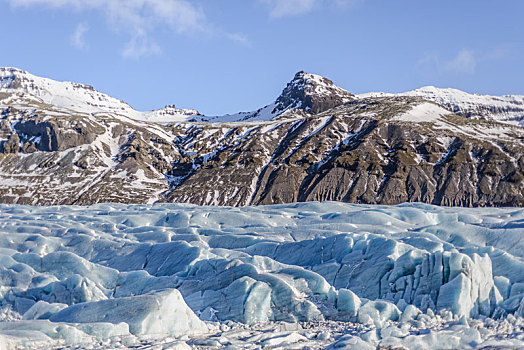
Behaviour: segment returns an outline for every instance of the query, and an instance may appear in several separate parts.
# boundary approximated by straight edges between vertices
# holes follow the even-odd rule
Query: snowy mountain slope
[[[418,97],[404,96],[388,96],[356,97],[324,78],[303,72],[298,72],[275,102],[255,112],[211,118],[200,115],[194,110],[182,110],[172,106],[154,112],[137,112],[126,104],[79,84],[55,82],[12,69],[4,69],[0,94],[0,201],[6,203],[31,204],[89,204],[103,202],[149,203],[159,201],[236,206],[318,200],[389,204],[416,201],[442,205],[478,206],[524,206],[524,128],[494,121],[469,119],[451,113],[445,107]]]
[[[524,346],[524,244],[522,237],[524,210],[513,208],[446,208],[420,204],[381,206],[310,202],[284,205],[240,208],[222,207],[201,207],[177,204],[139,205],[102,204],[88,207],[69,206],[49,207],[0,205],[0,345],[4,348],[143,348],[254,349],[352,348],[361,349],[516,349]]]
[[[132,108],[124,102],[98,92],[90,86],[71,82],[58,82],[50,79],[37,77],[27,72],[14,68],[0,68],[0,92],[13,94],[13,98],[8,102],[15,105],[18,101],[22,102],[27,98],[32,98],[36,101],[61,108],[74,111],[88,113],[106,112],[125,113],[133,112]]]
[[[118,115],[124,115],[130,118],[139,120],[163,122],[170,121],[185,121],[190,117],[199,113],[195,110],[178,109],[173,106],[168,106],[159,110],[148,112],[138,112],[124,102],[97,91],[92,86],[70,82],[60,82],[35,76],[25,71],[14,68],[0,68],[0,94],[8,94],[8,97],[0,100],[0,105],[16,107],[37,107],[41,103],[52,106],[61,111],[86,114],[107,113]]]
[[[69,82],[61,82],[35,76],[25,71],[14,68],[0,68],[0,93],[8,94],[8,98],[0,99],[0,106],[25,107],[36,107],[41,103],[52,106],[61,111],[85,114],[108,113],[125,116],[137,120],[160,123],[181,122],[229,122],[253,120],[269,120],[290,109],[302,109],[316,113],[322,110],[328,109],[352,99],[352,94],[336,86],[329,80],[320,76],[303,72],[299,72],[283,91],[276,101],[264,107],[252,112],[244,112],[219,116],[203,116],[195,109],[180,109],[170,105],[158,110],[142,112],[137,111],[124,102],[97,91],[92,87],[87,85]]]
[[[191,109],[183,109],[177,108],[173,105],[169,105],[161,109],[156,110],[149,112],[142,112],[141,117],[138,119],[149,122],[164,123],[181,122],[195,120],[201,116],[197,110]]]
[[[447,89],[437,88],[433,86],[427,86],[415,90],[397,94],[385,93],[369,93],[358,95],[361,98],[395,96],[407,96],[418,97],[438,104],[445,107],[450,111],[458,115],[473,119],[480,119],[491,120],[516,125],[524,126],[524,96],[520,95],[491,96],[487,95],[470,94],[456,89]]]

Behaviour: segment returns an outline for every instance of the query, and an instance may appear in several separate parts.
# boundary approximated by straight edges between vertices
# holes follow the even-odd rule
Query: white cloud
[[[247,36],[241,33],[226,33],[225,35],[228,39],[243,45],[246,46],[251,46],[251,44]]]
[[[424,56],[415,63],[415,68],[421,72],[429,70],[436,70],[440,71],[440,61],[438,55],[435,53],[425,53]]]
[[[122,55],[127,58],[139,58],[143,56],[147,56],[154,55],[161,53],[161,49],[155,42],[151,42],[149,38],[145,33],[141,32],[137,32],[126,45],[122,52]]]
[[[317,7],[324,6],[330,6],[334,5],[339,8],[348,8],[354,6],[364,0],[257,0],[267,6],[269,10],[270,17],[275,18],[280,18],[290,16],[294,16],[306,14],[312,11]]]
[[[479,57],[478,61],[497,61],[506,59],[510,58],[517,59],[521,59],[518,53],[513,46],[509,45],[503,45],[494,48],[486,52]]]
[[[425,72],[435,71],[439,74],[442,74],[451,72],[463,74],[474,74],[476,69],[477,61],[475,53],[471,50],[463,48],[454,57],[448,60],[441,60],[437,53],[426,53],[421,59],[416,62],[415,67],[418,71]]]
[[[72,36],[71,37],[71,44],[75,47],[82,50],[87,48],[87,45],[85,41],[85,34],[89,29],[86,23],[79,23],[76,28]]]
[[[274,18],[279,18],[289,16],[299,15],[307,13],[311,11],[314,7],[318,1],[316,0],[259,0],[268,6],[270,12],[270,16]]]
[[[453,59],[445,63],[444,68],[445,70],[450,71],[469,74],[474,74],[476,66],[476,59],[474,55],[473,51],[466,49],[462,49]]]
[[[106,15],[112,24],[120,26],[129,26],[142,27],[149,26],[153,24],[162,25],[166,25],[178,32],[183,32],[200,29],[205,18],[203,11],[188,0],[5,0],[14,6],[19,6],[42,5],[57,8],[72,8],[79,11],[88,10],[100,10]]]
[[[359,4],[365,0],[334,0],[334,2],[336,6],[344,8],[353,7]]]
[[[89,11],[98,11],[104,15],[113,30],[130,34],[130,40],[123,51],[125,57],[136,57],[140,54],[147,54],[160,52],[158,45],[151,41],[149,33],[156,28],[167,28],[176,33],[184,33],[200,31],[204,31],[206,19],[202,9],[189,0],[0,0],[7,2],[14,6],[45,6],[53,8],[71,9],[78,12]],[[77,27],[73,40],[73,44],[83,44],[82,38],[87,28]]]

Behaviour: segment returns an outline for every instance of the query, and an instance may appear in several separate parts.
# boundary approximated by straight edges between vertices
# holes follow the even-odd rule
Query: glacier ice
[[[245,208],[209,207],[175,204],[137,205],[100,204],[87,207],[68,206],[46,207],[0,205],[0,342],[7,347],[75,344],[116,343],[121,344],[160,341],[173,347],[242,345],[250,339],[263,347],[319,345],[346,348],[365,348],[364,344],[371,346],[425,348],[438,344],[445,348],[472,348],[486,344],[524,346],[522,331],[524,324],[524,210],[516,208],[447,208],[415,203],[395,206],[380,206],[312,202]]]
[[[156,338],[175,336],[192,335],[209,331],[206,326],[185,303],[179,291],[175,289],[169,289],[161,291],[130,297],[115,298],[99,301],[79,303],[60,310],[49,318],[51,322],[82,323],[96,323],[103,322],[117,324],[124,322],[129,326],[129,330],[132,334]]]

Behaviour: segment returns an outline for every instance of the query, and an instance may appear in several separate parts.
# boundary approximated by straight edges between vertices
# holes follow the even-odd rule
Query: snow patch
[[[432,103],[422,103],[416,105],[406,112],[393,118],[395,120],[405,121],[418,123],[429,122],[434,122],[438,121],[441,117],[445,115],[450,114],[447,110],[439,106]]]

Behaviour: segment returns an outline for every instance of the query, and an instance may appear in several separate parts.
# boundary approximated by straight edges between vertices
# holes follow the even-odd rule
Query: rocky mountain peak
[[[19,87],[20,83],[20,77],[25,74],[27,74],[27,72],[21,70],[16,68],[8,67],[0,67],[0,89],[15,89]]]
[[[66,86],[67,84],[66,90],[84,90],[95,91],[92,86],[79,83],[69,82],[60,82],[49,79],[36,76],[26,71],[12,67],[0,67],[0,89],[9,90],[21,90],[26,93],[37,95],[43,92],[55,92],[53,91],[48,91],[61,85]]]
[[[194,118],[201,115],[199,111],[195,109],[186,109],[178,108],[174,104],[170,105],[166,105],[164,108],[152,111],[143,113],[143,117],[142,120],[158,122],[165,122],[184,121],[191,120],[192,116]]]
[[[12,67],[0,67],[0,92],[3,97],[13,95],[17,95],[24,99],[35,100],[42,101],[39,97],[46,89],[42,81],[49,80],[44,78],[40,78],[20,69]]]
[[[330,80],[322,76],[308,73],[303,71],[299,71],[283,90],[281,95],[277,99],[273,113],[281,112],[288,109],[303,109],[315,114],[330,109],[353,99],[354,95],[343,89],[337,86]]]

